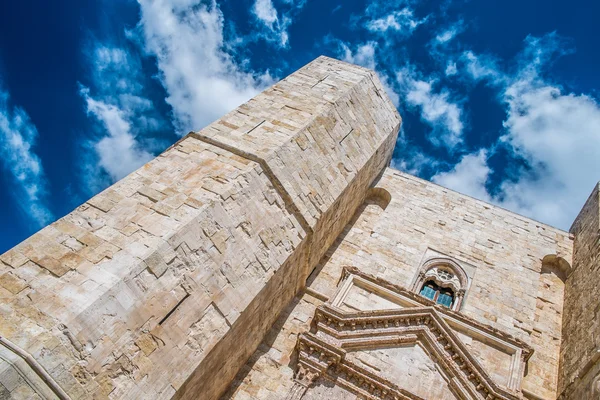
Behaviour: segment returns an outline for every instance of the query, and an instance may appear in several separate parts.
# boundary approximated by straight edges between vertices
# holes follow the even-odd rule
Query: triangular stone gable
[[[510,380],[510,372],[513,362],[511,355],[504,352],[482,340],[477,335],[474,337],[458,329],[456,324],[449,324],[450,328],[457,336],[469,349],[473,357],[484,367],[495,382],[504,388],[508,387]],[[432,305],[424,298],[410,297],[418,301],[413,304],[408,304],[393,297],[387,296],[381,291],[370,290],[355,283],[348,291],[346,295],[338,304],[339,308],[347,312],[384,310],[389,310]],[[487,329],[493,334],[495,331]]]
[[[421,399],[424,391],[396,383],[403,379],[416,379],[412,376],[402,376],[402,368],[391,374],[371,367],[356,355],[377,351],[386,351],[395,357],[399,356],[397,349],[418,346],[430,360],[451,394],[441,394],[443,399],[496,399],[509,400],[522,398],[520,391],[520,377],[517,383],[505,379],[499,382],[496,374],[487,371],[478,353],[464,342],[470,338],[458,332],[457,327],[464,325],[494,340],[505,343],[514,349],[512,364],[516,361],[523,367],[533,350],[524,343],[492,328],[472,320],[459,313],[446,310],[415,294],[376,278],[361,273],[354,269],[345,269],[339,292],[331,301],[317,308],[312,324],[311,331],[300,336],[297,344],[299,369],[296,380],[303,388],[297,388],[297,393],[302,393],[319,377],[324,377],[363,398],[378,399]],[[343,301],[352,289],[352,283],[347,280],[359,278],[368,283],[361,287],[369,289],[369,284],[380,286],[381,290],[367,290],[360,294],[364,296],[380,296],[381,300],[369,297],[373,304],[384,305],[383,309],[359,310],[360,302],[353,303]],[[512,374],[522,375],[522,367]],[[394,293],[402,295],[394,297]]]
[[[441,400],[453,400],[457,398],[449,386],[450,378],[435,360],[419,342],[377,348],[348,351],[345,359],[376,374],[402,388],[420,397]]]

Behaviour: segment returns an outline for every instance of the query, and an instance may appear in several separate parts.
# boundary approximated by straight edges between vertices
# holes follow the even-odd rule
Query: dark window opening
[[[423,286],[419,294],[433,301],[446,307],[451,308],[452,304],[454,300],[454,294],[451,289],[445,288],[438,286],[435,282],[431,281],[427,281]]]

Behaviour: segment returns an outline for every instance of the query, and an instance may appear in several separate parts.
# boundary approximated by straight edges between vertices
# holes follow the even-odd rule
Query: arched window
[[[437,303],[456,311],[460,309],[465,294],[468,281],[467,275],[464,271],[457,263],[450,259],[442,258],[435,258],[427,261],[422,266],[413,287],[413,291]]]
[[[451,308],[454,301],[454,292],[450,289],[441,287],[433,281],[428,281],[423,284],[423,286],[419,294],[434,301],[438,304]]]

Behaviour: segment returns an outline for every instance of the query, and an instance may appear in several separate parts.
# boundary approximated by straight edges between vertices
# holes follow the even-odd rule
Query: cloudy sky
[[[600,177],[600,45],[597,40],[600,36],[600,2],[589,0],[420,1],[412,0],[339,1],[326,0],[76,0],[19,0],[0,3],[0,252],[6,250],[154,157],[191,129],[196,131],[321,54],[375,69],[404,119],[392,164],[396,168],[566,230]]]

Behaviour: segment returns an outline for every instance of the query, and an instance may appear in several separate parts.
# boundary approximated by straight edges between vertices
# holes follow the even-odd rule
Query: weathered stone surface
[[[570,234],[389,168],[401,120],[374,72],[322,56],[197,133],[192,132],[161,155],[0,257],[0,398],[157,399],[276,399],[441,398],[552,399],[599,398],[600,353],[597,285],[600,261],[600,197],[597,187],[574,224]],[[419,294],[426,282],[453,293],[449,309]]]
[[[192,133],[154,160],[2,256],[3,296],[9,296],[0,309],[0,334],[30,353],[71,398],[194,398],[217,398],[262,340],[280,311],[290,302],[320,258],[353,215],[377,175],[389,162],[401,121],[372,71],[321,57],[201,131]],[[35,276],[24,272],[33,263],[39,270]]]
[[[17,294],[25,288],[27,287],[26,283],[11,272],[6,272],[0,276],[0,285],[9,291],[13,294]]]
[[[470,283],[460,313],[522,340],[535,350],[528,364],[529,373],[523,378],[522,389],[545,399],[556,399],[561,326],[564,283],[553,274],[542,273],[543,259],[550,254],[559,254],[567,260],[571,258],[572,242],[567,233],[391,169],[387,169],[375,186],[390,192],[392,201],[383,210],[378,199],[368,199],[308,281],[306,292],[282,316],[263,344],[242,371],[228,394],[228,398],[267,399],[290,390],[293,382],[289,380],[295,366],[290,361],[294,354],[296,334],[308,331],[316,308],[336,293],[344,267],[350,266],[410,290],[421,264],[430,257],[442,255],[460,262],[469,276]],[[461,337],[471,352],[500,384],[508,384],[505,377],[510,364],[505,355],[475,341]],[[355,292],[349,300],[350,309],[384,309],[393,307],[388,300],[378,300],[368,293]],[[415,376],[410,363],[397,362],[383,356],[379,362],[391,362],[396,366],[406,366],[397,375]],[[414,382],[414,392],[422,393],[419,379]],[[273,388],[267,391],[265,381]]]
[[[573,258],[573,270],[567,280],[564,303],[562,344],[561,353],[561,373],[559,377],[559,391],[564,399],[592,399],[600,397],[600,319],[598,313],[600,309],[600,299],[597,294],[600,277],[600,183],[594,189],[572,226],[570,230],[575,239]]]

